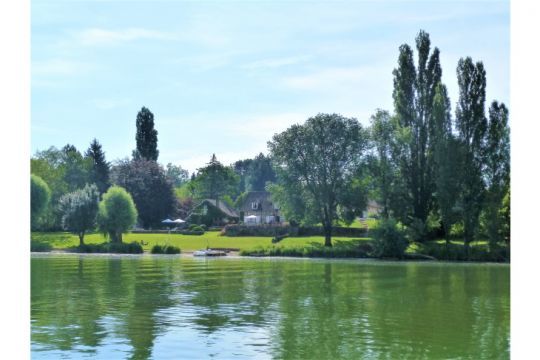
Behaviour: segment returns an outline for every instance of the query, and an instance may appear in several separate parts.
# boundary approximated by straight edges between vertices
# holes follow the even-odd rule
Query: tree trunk
[[[79,246],[83,246],[84,244],[84,230],[83,232],[79,232],[78,236],[79,236],[80,243]]]
[[[121,231],[117,236],[118,242],[120,245],[122,242],[122,235],[123,235]]]
[[[332,247],[331,239],[332,229],[332,222],[330,218],[328,209],[324,207],[324,213],[323,228],[325,236],[325,244],[323,244],[327,247]]]

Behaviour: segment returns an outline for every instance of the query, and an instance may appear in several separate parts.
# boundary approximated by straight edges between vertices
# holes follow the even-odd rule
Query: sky
[[[510,26],[509,1],[468,1],[215,1],[31,0],[31,153],[54,146],[60,148],[69,142],[84,152],[94,137],[101,143],[109,161],[129,157],[135,147],[135,118],[143,105],[153,112],[158,133],[159,163],[172,163],[193,171],[207,163],[213,153],[225,164],[267,153],[267,143],[273,135],[318,113],[336,113],[355,118],[367,127],[371,115],[379,108],[393,111],[392,92],[392,70],[396,67],[399,45],[407,43],[413,46],[419,29],[429,32],[433,47],[439,47],[443,72],[443,81],[448,88],[454,112],[457,95],[456,64],[461,57],[470,56],[476,61],[483,61],[487,74],[487,108],[492,100],[502,101],[511,107],[509,90]]]

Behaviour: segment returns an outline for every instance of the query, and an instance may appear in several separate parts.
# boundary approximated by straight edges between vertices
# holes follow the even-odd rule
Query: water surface
[[[248,359],[284,358],[289,359],[442,359],[509,359],[509,317],[510,311],[509,266],[494,264],[464,264],[292,259],[198,259],[185,256],[151,256],[63,255],[31,255],[31,352],[34,359],[88,358],[109,359],[187,359],[191,358]]]

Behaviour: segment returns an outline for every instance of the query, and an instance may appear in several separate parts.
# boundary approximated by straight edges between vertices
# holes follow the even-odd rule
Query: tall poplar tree
[[[412,205],[412,213],[400,220],[408,224],[425,223],[433,202],[434,183],[433,178],[433,160],[430,154],[433,146],[433,102],[436,86],[440,83],[442,74],[439,58],[439,51],[436,47],[431,53],[429,34],[421,30],[416,38],[416,46],[418,54],[418,64],[415,68],[413,51],[409,45],[405,44],[399,47],[398,67],[393,71],[394,79],[393,97],[396,117],[403,133],[407,135],[398,159],[401,175],[406,183],[406,195]]]
[[[462,178],[462,217],[464,225],[464,238],[465,250],[468,255],[469,245],[473,239],[479,223],[479,218],[484,197],[484,183],[482,175],[484,156],[484,143],[487,126],[487,121],[485,115],[485,101],[486,73],[482,62],[474,63],[471,57],[459,60],[457,68],[457,74],[459,89],[459,98],[456,110],[456,126],[458,133],[458,138],[463,147]]]
[[[86,157],[91,159],[92,163],[92,167],[90,173],[90,181],[96,184],[100,194],[102,194],[109,188],[110,184],[109,176],[110,172],[110,165],[105,158],[105,154],[102,149],[102,145],[94,138],[85,154]]]
[[[487,129],[486,140],[484,178],[486,182],[487,188],[484,210],[486,224],[490,247],[491,250],[495,249],[503,237],[504,218],[502,214],[503,199],[509,188],[510,174],[510,152],[508,118],[508,110],[504,104],[493,101],[489,110],[489,121]]]
[[[447,90],[444,85],[439,84],[436,89],[433,106],[434,134],[434,145],[433,149],[434,161],[434,169],[436,188],[435,196],[440,213],[443,227],[445,232],[446,244],[449,245],[449,237],[451,226],[457,221],[458,215],[460,184],[460,177],[461,147],[459,142],[454,136],[452,132],[451,111],[450,99],[447,94]]]
[[[159,153],[157,146],[158,139],[157,138],[158,133],[154,126],[154,115],[150,110],[143,106],[137,115],[136,122],[136,149],[133,153],[133,157],[137,160],[141,159],[157,161]]]

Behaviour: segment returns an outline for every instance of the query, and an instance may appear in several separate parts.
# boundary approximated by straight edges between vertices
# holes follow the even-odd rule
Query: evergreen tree
[[[110,186],[109,174],[110,172],[110,165],[105,158],[105,154],[102,149],[102,145],[94,138],[85,154],[87,158],[91,159],[92,163],[92,168],[90,174],[90,179],[92,183],[96,184],[100,194],[103,194]]]
[[[440,83],[442,74],[439,59],[439,51],[436,47],[430,54],[430,41],[429,36],[425,31],[420,31],[416,39],[416,46],[418,53],[418,66],[414,67],[413,50],[406,43],[399,48],[398,68],[394,70],[394,85],[393,96],[396,116],[403,133],[407,135],[402,148],[399,152],[399,161],[400,173],[406,184],[406,191],[404,195],[412,205],[411,213],[400,220],[407,224],[425,224],[433,202],[434,183],[433,170],[433,160],[431,155],[433,144],[433,102],[436,86]]]
[[[487,121],[485,115],[485,97],[486,75],[482,61],[474,63],[471,57],[458,60],[457,73],[459,89],[459,98],[456,110],[456,126],[458,133],[458,139],[463,147],[462,178],[462,217],[464,225],[464,239],[465,249],[468,254],[469,244],[474,238],[479,222],[479,217],[484,197],[484,184],[482,176],[483,164],[484,143],[487,126]]]
[[[132,153],[135,160],[141,159],[157,161],[159,153],[157,146],[158,139],[157,138],[158,133],[154,126],[154,115],[150,110],[143,106],[137,115],[136,122],[136,150]]]

